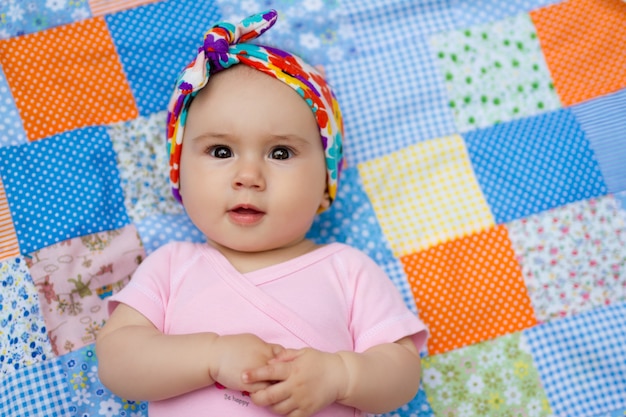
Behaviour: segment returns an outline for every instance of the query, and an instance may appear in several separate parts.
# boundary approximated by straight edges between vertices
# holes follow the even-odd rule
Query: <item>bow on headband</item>
[[[327,176],[327,189],[331,202],[336,198],[338,180],[343,164],[342,140],[343,130],[342,117],[335,95],[320,73],[300,58],[287,52],[275,48],[253,44],[247,42],[258,37],[274,25],[278,17],[277,12],[273,10],[250,16],[236,25],[226,22],[217,23],[205,34],[203,46],[199,48],[197,56],[180,74],[168,106],[167,125],[167,143],[170,160],[170,180],[175,198],[182,202],[179,190],[179,171],[184,129],[188,110],[191,100],[208,82],[211,75],[240,63],[252,67],[285,83],[295,90],[311,108],[319,127],[326,160]]]

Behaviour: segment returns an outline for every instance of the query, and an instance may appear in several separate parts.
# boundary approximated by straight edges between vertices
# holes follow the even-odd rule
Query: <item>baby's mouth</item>
[[[246,225],[251,225],[257,223],[264,217],[265,213],[259,209],[253,206],[249,205],[239,205],[232,208],[228,211],[230,219],[237,224]]]

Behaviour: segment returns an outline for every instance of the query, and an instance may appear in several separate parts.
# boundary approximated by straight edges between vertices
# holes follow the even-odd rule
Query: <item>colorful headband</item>
[[[297,56],[275,48],[253,44],[247,42],[258,37],[274,25],[278,17],[276,10],[268,10],[245,19],[237,25],[225,22],[216,23],[205,35],[203,46],[199,48],[197,57],[182,71],[177,80],[175,89],[168,105],[167,126],[167,143],[170,162],[170,180],[175,198],[182,203],[179,191],[179,172],[184,128],[191,99],[207,84],[210,76],[231,66],[240,63],[250,66],[283,82],[292,88],[302,97],[312,110],[319,128],[326,159],[327,175],[327,187],[331,203],[335,199],[339,177],[343,166],[342,138],[343,132],[342,116],[335,95],[320,73]]]

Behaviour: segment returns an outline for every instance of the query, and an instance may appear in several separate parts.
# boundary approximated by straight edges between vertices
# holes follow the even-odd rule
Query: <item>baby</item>
[[[170,152],[170,177],[175,197],[182,203],[191,221],[207,236],[207,244],[176,242],[162,246],[142,263],[128,285],[109,303],[112,314],[97,338],[100,379],[111,391],[124,398],[149,401],[150,416],[354,416],[391,411],[412,399],[418,390],[421,372],[419,351],[425,342],[426,328],[405,305],[393,283],[368,256],[339,242],[321,246],[304,238],[318,212],[328,209],[336,195],[342,163],[342,122],[337,100],[319,72],[299,58],[284,51],[248,43],[275,24],[278,15],[272,10],[252,16],[237,25],[221,22],[209,30],[195,60],[180,75],[168,111],[168,141]]]

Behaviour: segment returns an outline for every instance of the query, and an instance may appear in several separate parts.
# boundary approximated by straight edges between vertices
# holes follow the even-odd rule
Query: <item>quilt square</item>
[[[15,99],[28,139],[32,141],[77,128],[132,119],[138,115],[135,103],[104,20],[100,18],[92,18],[75,23],[0,42],[0,62]]]
[[[626,26],[623,19],[626,14],[626,3],[621,0],[571,0],[532,11],[530,15],[537,30],[542,49],[557,91],[564,106],[569,106],[605,94],[612,93],[626,86],[626,49],[623,42],[626,37]]]
[[[456,237],[472,233],[493,226],[493,219],[473,172],[462,140],[457,134],[416,144],[393,153],[358,165],[358,167],[366,190],[383,231],[397,256],[406,255]]]
[[[98,362],[95,350],[95,346],[91,344],[64,355],[60,360],[66,380],[71,401],[69,408],[72,416],[89,417],[103,416],[147,417],[148,403],[121,399],[108,390],[100,381],[98,375]]]
[[[486,342],[434,356],[429,356],[423,359],[423,382],[431,405],[436,415],[447,416],[480,417],[489,416],[526,416],[547,417],[553,415],[528,346],[522,334],[516,333]]]
[[[342,111],[346,136],[345,154],[349,165],[355,165],[394,152],[418,142],[453,134],[457,132],[452,114],[449,110],[445,87],[442,81],[426,40],[419,37],[413,37],[407,40],[412,47],[403,48],[401,54],[402,65],[398,64],[399,53],[395,46],[391,46],[360,54],[355,59],[330,63],[325,67],[328,78],[336,92]],[[387,27],[379,33],[398,32],[395,24],[391,27]],[[385,64],[383,70],[380,63],[394,63],[389,65]]]
[[[464,136],[473,166],[482,189],[498,224],[526,217],[536,213],[573,202],[600,196],[607,193],[607,188],[596,159],[582,129],[569,108],[505,123],[488,128],[467,132]]]
[[[133,222],[137,222],[150,215],[165,214],[179,214],[183,212],[182,205],[174,199],[169,181],[168,160],[165,143],[165,133],[166,115],[164,111],[145,117],[141,117],[129,122],[123,122],[109,126],[108,130],[117,158],[126,210]]]
[[[121,228],[130,222],[124,208],[119,176],[111,142],[104,127],[91,127],[63,133],[47,139],[19,146],[0,148],[0,174],[3,180],[19,244],[23,253],[28,253],[60,241],[100,231]]]
[[[626,88],[616,93],[603,96],[571,107],[572,111],[591,144],[607,186],[608,191],[612,193],[626,190],[626,145],[624,147],[626,126]]]
[[[204,33],[221,18],[216,6],[211,0],[183,0],[181,1],[164,1],[106,16],[106,21],[137,103],[140,115],[144,116],[165,110],[168,103],[178,74],[195,56],[198,47],[202,45]]]
[[[560,102],[552,84],[533,24],[527,14],[521,14],[489,24],[437,34],[430,39],[432,49],[437,58],[448,91],[449,105],[454,115],[459,131],[463,132],[560,108]]]
[[[17,145],[28,142],[22,124],[20,117],[14,102],[13,97],[8,85],[2,68],[0,68],[0,146],[8,146]]]
[[[68,240],[52,245],[30,254],[27,264],[35,284],[40,294],[41,309],[46,322],[51,343],[55,354],[59,356],[95,342],[97,334],[108,318],[106,299],[117,292],[127,284],[135,270],[146,256],[134,226],[128,226],[122,229],[107,231]]]
[[[262,43],[292,52],[313,65],[324,65],[330,62],[338,62],[351,59],[356,53],[354,28],[349,25],[346,15],[346,2],[332,1],[286,0],[266,0],[252,12],[249,0],[216,0],[225,21],[236,22],[253,12],[257,12],[263,8],[273,8],[279,11],[280,17],[272,29],[263,34]]]
[[[22,368],[17,372],[4,378],[0,390],[0,396],[3,400],[0,404],[0,415],[4,416],[21,417],[41,416],[52,417],[64,417],[70,415],[70,399],[65,377],[58,358]]]
[[[521,266],[530,297],[538,320],[543,321],[574,315],[593,308],[626,301],[626,215],[615,198],[610,195],[601,198],[571,204],[507,224],[509,235]]]
[[[52,349],[47,336],[47,330],[40,309],[38,294],[23,258],[17,257],[0,262],[0,285],[2,289],[0,296],[0,379],[5,383],[7,375],[11,374],[23,368],[45,360],[52,356]],[[2,409],[3,400],[0,404],[0,412]],[[0,415],[10,415],[1,412]],[[0,398],[6,398],[3,394]]]
[[[536,321],[520,269],[505,226],[498,226],[485,231],[451,241],[401,258],[415,298],[420,317],[431,331],[427,342],[429,354],[434,355],[521,330],[535,325]]]
[[[20,255],[19,246],[13,223],[11,214],[2,179],[0,177],[0,261],[18,256]]]
[[[622,303],[602,308],[598,308],[575,316],[549,322],[525,331],[527,339],[544,387],[555,415],[562,416],[595,416],[626,408],[626,381],[624,377],[626,370],[626,304]]]

